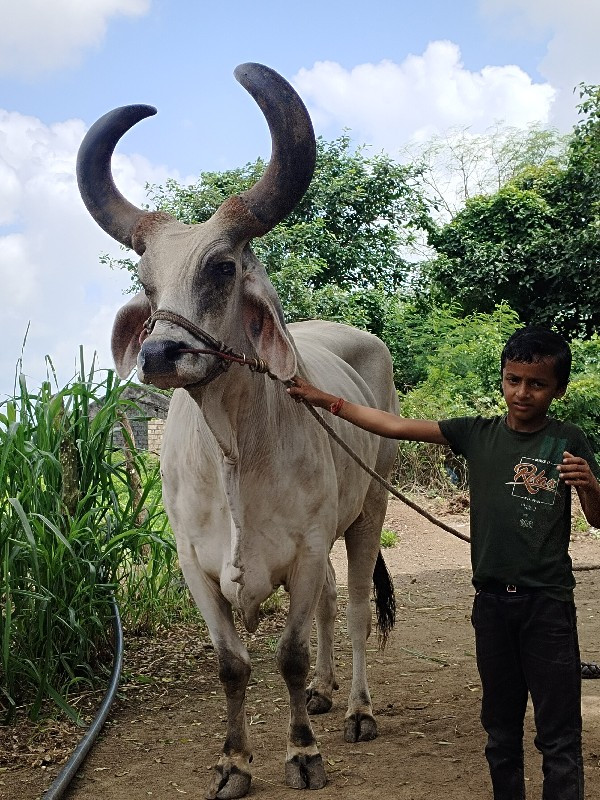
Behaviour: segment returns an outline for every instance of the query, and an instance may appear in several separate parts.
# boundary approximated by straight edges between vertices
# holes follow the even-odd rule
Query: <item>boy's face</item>
[[[506,361],[502,374],[502,388],[504,397],[508,407],[507,425],[515,431],[532,432],[540,429],[545,423],[547,411],[553,399],[562,397],[567,387],[559,387],[555,372],[554,358],[545,358],[531,363]]]

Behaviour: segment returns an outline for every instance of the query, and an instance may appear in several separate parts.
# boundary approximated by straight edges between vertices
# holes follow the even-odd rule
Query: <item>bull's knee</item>
[[[277,661],[280,672],[290,689],[300,689],[304,691],[306,684],[306,680],[310,665],[310,659],[308,643],[295,641],[289,638],[281,639],[277,654]]]
[[[335,581],[335,574],[332,569],[332,575],[327,577],[327,579],[324,583],[321,593],[321,600],[337,607],[337,587]]]
[[[249,660],[228,651],[219,654],[219,678],[227,694],[240,689],[245,690],[251,673],[251,665]]]

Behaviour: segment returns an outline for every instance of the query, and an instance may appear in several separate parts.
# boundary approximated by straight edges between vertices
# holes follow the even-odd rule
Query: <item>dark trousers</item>
[[[535,745],[542,754],[544,778],[542,800],[584,800],[581,737],[581,671],[574,602],[558,601],[541,592],[511,595],[478,591],[474,599],[472,621],[475,632],[477,663],[483,689],[481,720],[488,737],[485,751],[489,766],[495,800],[523,800],[525,796],[523,746],[523,729],[528,693],[532,699],[536,729]]]

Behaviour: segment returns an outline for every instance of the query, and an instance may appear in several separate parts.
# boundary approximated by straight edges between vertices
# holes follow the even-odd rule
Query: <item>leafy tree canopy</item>
[[[428,265],[434,292],[441,299],[458,301],[466,312],[490,312],[498,303],[507,302],[525,323],[536,322],[555,326],[569,337],[580,335],[588,337],[600,327],[600,282],[598,275],[600,248],[600,87],[581,85],[580,119],[568,144],[565,166],[549,159],[544,165],[525,168],[495,194],[472,197],[449,224],[431,231],[429,241],[439,255]]]

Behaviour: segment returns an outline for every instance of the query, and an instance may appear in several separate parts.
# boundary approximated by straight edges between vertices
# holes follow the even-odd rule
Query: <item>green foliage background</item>
[[[506,302],[518,313],[522,322],[552,325],[569,338],[573,336],[590,337],[600,327],[600,281],[598,275],[600,254],[600,87],[581,85],[580,90],[580,119],[567,143],[564,161],[552,157],[541,164],[527,164],[494,193],[472,197],[447,225],[431,227],[429,241],[437,252],[427,269],[431,285],[441,299],[455,299],[466,312],[491,311],[497,303]]]

